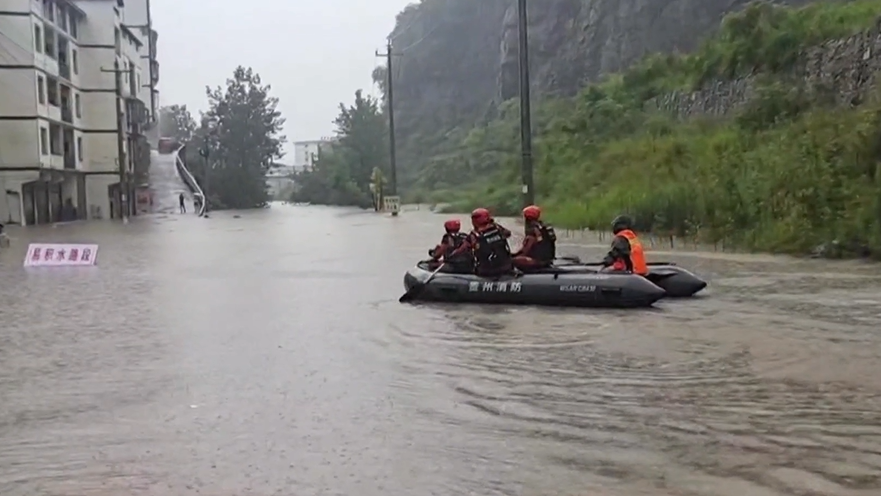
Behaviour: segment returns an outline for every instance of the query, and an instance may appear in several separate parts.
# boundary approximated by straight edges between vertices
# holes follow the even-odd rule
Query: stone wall
[[[830,90],[841,105],[855,105],[861,102],[875,83],[876,75],[881,69],[881,17],[875,27],[865,32],[843,39],[831,41],[802,53],[801,62],[795,71],[796,78],[804,81],[809,88],[821,88]],[[679,118],[686,118],[698,116],[720,116],[728,114],[747,103],[752,96],[756,77],[749,76],[735,80],[715,83],[696,92],[676,92],[653,99],[647,106],[670,113]]]

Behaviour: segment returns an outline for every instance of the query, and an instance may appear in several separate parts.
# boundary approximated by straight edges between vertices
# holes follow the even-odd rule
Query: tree
[[[226,87],[206,88],[210,108],[203,114],[201,125],[194,133],[201,138],[198,143],[207,154],[206,160],[209,165],[207,195],[217,201],[213,208],[260,208],[269,200],[265,176],[270,167],[283,156],[282,147],[286,140],[280,133],[285,121],[278,110],[278,99],[270,96],[271,86],[263,84],[260,76],[250,68],[239,66],[234,70],[233,77],[226,81]]]
[[[172,138],[181,143],[185,143],[191,139],[197,127],[196,122],[191,114],[185,105],[162,106],[159,111],[159,127],[160,137],[167,137]]]
[[[339,114],[334,121],[336,128],[336,140],[331,149],[322,150],[312,169],[299,173],[297,179],[300,189],[292,196],[292,201],[339,205],[352,205],[367,208],[373,204],[370,186],[374,170],[386,170],[388,165],[388,130],[386,120],[378,100],[369,96],[364,96],[362,90],[357,90],[353,104],[348,106],[340,102]]]

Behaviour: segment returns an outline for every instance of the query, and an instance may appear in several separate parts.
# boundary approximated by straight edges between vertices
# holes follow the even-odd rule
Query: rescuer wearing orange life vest
[[[447,264],[456,272],[469,272],[473,271],[473,265],[470,254],[464,253],[453,256],[453,254],[465,241],[467,235],[461,232],[461,224],[459,220],[455,219],[451,219],[444,222],[445,233],[442,238],[440,243],[433,249],[429,250],[429,254],[432,258],[431,262],[429,266],[432,270],[437,268],[441,259]]]
[[[554,262],[556,255],[556,235],[552,227],[541,222],[541,209],[537,206],[531,205],[524,208],[522,212],[525,223],[525,235],[521,249],[513,254],[515,267],[525,271],[550,267]]]
[[[629,216],[620,215],[612,221],[612,230],[614,237],[611,244],[611,248],[603,262],[603,267],[610,267],[615,271],[626,271],[641,275],[648,275],[648,269],[643,248],[641,243],[633,230],[633,221]]]

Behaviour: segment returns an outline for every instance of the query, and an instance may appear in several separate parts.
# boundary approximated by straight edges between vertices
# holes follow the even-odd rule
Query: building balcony
[[[60,112],[61,116],[61,120],[66,123],[72,124],[74,122],[73,119],[73,113],[71,109],[67,107],[63,107]]]
[[[58,72],[60,77],[69,80],[71,79],[71,68],[69,64],[61,62],[59,62],[58,66],[59,70]]]

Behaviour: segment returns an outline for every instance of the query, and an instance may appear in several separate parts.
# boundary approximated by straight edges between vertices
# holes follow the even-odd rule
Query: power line
[[[404,52],[413,48],[418,45],[424,41],[437,30],[441,26],[438,24],[433,27],[429,32],[424,35],[419,39],[413,43],[403,48],[397,51],[402,54]]]
[[[393,42],[397,38],[407,32],[415,25],[417,20],[419,16],[412,14],[410,22],[407,23],[405,27],[400,30],[392,36],[387,37],[387,42]]]

